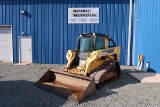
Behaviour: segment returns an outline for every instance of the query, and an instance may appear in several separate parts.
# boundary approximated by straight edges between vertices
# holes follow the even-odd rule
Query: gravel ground
[[[62,98],[53,94],[54,93],[49,93],[38,88],[34,86],[34,83],[45,73],[47,69],[52,68],[58,69],[62,67],[64,65],[48,65],[32,64],[25,66],[16,66],[12,64],[8,64],[0,63],[0,107],[57,107],[61,106],[66,107],[71,107],[75,106],[82,107],[88,107],[92,106],[99,107],[149,107],[160,107],[160,84],[156,83],[155,84],[151,84],[147,83],[143,84],[128,74],[128,72],[140,72],[133,69],[136,67],[122,66],[121,65],[122,73],[119,79],[115,81],[111,82],[107,84],[101,89],[97,89],[96,93],[88,98],[87,98],[80,104],[75,103]]]

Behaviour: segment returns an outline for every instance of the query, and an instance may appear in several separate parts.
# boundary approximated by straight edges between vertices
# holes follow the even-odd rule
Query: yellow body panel
[[[108,39],[109,38],[105,37],[105,49],[94,51],[89,54],[86,59],[83,65],[81,66],[72,66],[73,62],[73,61],[78,55],[78,51],[76,50],[68,50],[66,57],[68,61],[67,66],[66,64],[67,71],[71,73],[80,74],[86,76],[88,75],[94,70],[100,66],[106,61],[111,60],[118,60],[119,62],[120,56],[120,49],[119,45],[118,47],[113,47],[109,48],[108,45]],[[113,56],[116,55],[116,58]]]
[[[101,50],[94,51],[88,55],[88,58],[87,56],[86,60],[82,66],[70,66],[72,62],[76,55],[74,55],[79,53],[76,53],[76,51],[69,50],[66,56],[68,61],[67,66],[66,66],[68,70],[68,72],[74,73],[76,74],[80,74],[86,76],[86,75],[91,73],[94,70],[100,66],[106,61],[111,60],[118,60],[120,59],[119,55],[120,57],[120,47],[111,47],[113,48],[109,48]],[[116,54],[117,58],[115,59],[113,55]]]
[[[108,47],[108,38],[105,38],[105,49],[109,48]]]
[[[120,47],[113,47],[115,48],[110,48],[102,50],[93,51],[86,60],[86,64],[85,65],[86,67],[84,76],[86,76],[86,75],[91,73],[93,70],[97,68],[101,65],[106,61],[111,60],[116,60],[113,56],[115,53],[117,56],[117,60],[119,60],[120,51]],[[110,52],[108,51],[111,50]],[[113,53],[112,51],[113,49]]]

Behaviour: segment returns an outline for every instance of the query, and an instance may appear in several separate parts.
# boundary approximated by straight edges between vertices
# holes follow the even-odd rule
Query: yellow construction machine
[[[67,65],[61,69],[60,70],[50,69],[40,78],[36,84],[39,87],[47,91],[52,92],[64,98],[75,101],[79,103],[85,98],[91,95],[96,91],[96,90],[97,85],[99,87],[103,86],[106,82],[117,78],[120,76],[120,67],[119,63],[120,55],[120,47],[116,46],[115,42],[110,37],[103,34],[95,33],[88,33],[86,34],[80,34],[78,42],[78,49],[74,50],[68,50],[66,57],[68,61]],[[109,42],[112,42],[113,46],[109,46]]]

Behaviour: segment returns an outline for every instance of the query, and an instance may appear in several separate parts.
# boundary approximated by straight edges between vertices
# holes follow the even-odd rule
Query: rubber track
[[[96,84],[99,85],[104,85],[106,82],[107,81],[118,78],[120,74],[120,68],[116,68],[119,67],[119,64],[117,60],[109,60],[111,61],[107,61],[103,63],[100,67],[96,69],[91,73],[90,77],[94,77],[95,81]],[[115,64],[118,63],[118,66]],[[116,74],[117,73],[119,74]]]

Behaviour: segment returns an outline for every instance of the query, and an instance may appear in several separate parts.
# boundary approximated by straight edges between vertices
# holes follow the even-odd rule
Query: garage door
[[[13,62],[13,54],[12,43],[12,39],[11,26],[0,26],[0,61],[5,62]]]

